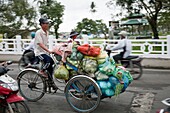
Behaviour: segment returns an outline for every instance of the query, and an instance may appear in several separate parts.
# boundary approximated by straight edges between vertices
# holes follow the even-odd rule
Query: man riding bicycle
[[[44,18],[40,18],[39,21],[41,27],[42,28],[38,30],[35,35],[35,43],[34,41],[35,50],[34,48],[35,55],[37,58],[44,62],[44,64],[42,68],[43,69],[38,72],[44,76],[44,77],[48,77],[48,78],[51,83],[50,85],[52,86],[54,90],[57,90],[58,88],[54,83],[52,79],[54,78],[52,77],[53,71],[53,66],[54,62],[52,58],[48,55],[53,52],[52,51],[48,49],[48,41],[49,35],[48,31],[49,27],[49,22],[47,18],[43,17]],[[46,72],[47,70],[47,74]]]
[[[112,51],[119,50],[123,50],[123,51],[113,56],[113,58],[117,64],[118,62],[118,60],[123,60],[121,59],[126,58],[131,54],[132,48],[131,41],[127,39],[127,37],[128,33],[126,31],[122,31],[119,33],[120,37],[120,41],[118,41],[118,42],[114,47],[110,46],[108,46],[107,45],[106,50]]]

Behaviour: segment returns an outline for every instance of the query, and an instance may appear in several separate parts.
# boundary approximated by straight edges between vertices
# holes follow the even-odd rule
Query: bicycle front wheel
[[[39,74],[38,75],[38,70],[33,69],[29,68],[31,69],[26,69],[21,72],[18,77],[18,84],[20,93],[26,100],[30,101],[34,101],[34,102],[39,100],[40,99],[44,96],[46,90],[46,86],[44,78]]]
[[[11,109],[12,107],[13,113],[30,113],[30,111],[27,105],[24,101],[17,101],[19,102],[11,103],[10,104]],[[5,109],[5,113],[11,113],[10,110],[9,106],[8,105]]]
[[[140,77],[141,79],[141,77],[143,73],[143,69],[141,65],[142,64],[137,63],[133,63],[133,65],[131,68],[130,64],[127,64],[125,67],[130,73],[132,76],[134,80],[138,80]]]

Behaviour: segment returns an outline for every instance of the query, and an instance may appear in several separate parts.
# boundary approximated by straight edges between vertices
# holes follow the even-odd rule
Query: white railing
[[[143,56],[144,57],[166,58],[170,58],[170,35],[168,35],[166,39],[157,39],[159,40],[151,39],[136,39],[138,40],[132,39],[131,42],[132,40],[132,45],[133,51],[132,49],[132,54],[139,55]],[[23,48],[24,48],[29,44],[30,40],[31,39],[21,39],[21,36],[17,35],[19,36],[16,36],[16,39],[0,39],[0,54],[22,54],[23,52]],[[93,40],[83,39],[79,39],[79,40],[82,45],[85,41],[87,44],[87,41],[90,45],[97,46],[98,46],[102,48],[104,44],[110,44],[114,46],[114,42],[116,42],[119,40]],[[50,36],[49,41],[49,49],[52,49],[54,45],[59,44],[57,43],[68,41],[65,39],[56,39],[52,36]]]

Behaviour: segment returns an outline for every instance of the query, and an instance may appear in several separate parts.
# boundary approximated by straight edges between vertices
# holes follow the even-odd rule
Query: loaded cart
[[[117,96],[121,93],[124,92],[133,79],[129,72],[123,67],[121,66],[116,66],[114,60],[107,55],[107,52],[103,51],[98,48],[85,44],[85,45],[74,47],[72,52],[71,55],[66,58],[66,62],[64,64],[69,73],[69,78],[66,85],[65,89],[65,93],[66,99],[69,104],[75,111],[80,112],[91,112],[95,110],[98,107],[101,100],[108,97]],[[53,74],[57,77],[59,78],[63,75],[57,74]]]
[[[52,86],[51,87],[51,82],[48,77],[43,76],[40,72],[43,63],[42,61],[34,66],[25,69],[20,72],[17,78],[19,87],[20,93],[23,97],[29,101],[33,101],[33,102],[37,101],[42,98],[46,94],[53,94],[57,91],[60,90],[65,92],[66,99],[69,104],[75,111],[80,112],[92,112],[98,107],[101,100],[108,97],[117,96],[121,93],[123,93],[132,81],[133,79],[129,72],[125,68],[121,66],[117,66],[112,58],[108,56],[107,52],[102,50],[98,47],[94,47],[87,44],[83,45],[79,45],[73,43],[69,44],[63,44],[55,46],[53,50],[55,52],[51,56],[54,61],[54,66],[53,80],[55,84],[59,89],[55,89],[51,90]],[[60,89],[59,83],[64,85]],[[45,72],[47,75],[48,73],[46,70]]]

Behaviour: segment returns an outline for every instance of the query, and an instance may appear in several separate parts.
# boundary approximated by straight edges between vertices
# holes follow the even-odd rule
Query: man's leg
[[[120,54],[116,54],[118,55],[114,55],[113,58],[118,65],[119,62],[118,61],[122,59],[122,55]]]
[[[43,70],[47,70],[48,71],[50,75],[49,76],[50,79],[52,79],[53,69],[53,67],[52,67],[54,63],[51,57],[45,54],[43,54],[39,56],[39,59],[44,61],[44,66],[42,68]]]
[[[43,60],[45,64],[44,65],[44,66],[42,67],[44,72],[44,70],[48,70],[49,74],[48,73],[49,82],[51,86],[52,88],[53,86],[53,90],[57,90],[58,88],[55,84],[53,80],[52,73],[53,75],[53,67],[52,67],[54,63],[54,62],[51,57],[45,54],[41,54],[43,55],[38,56],[40,60]]]

